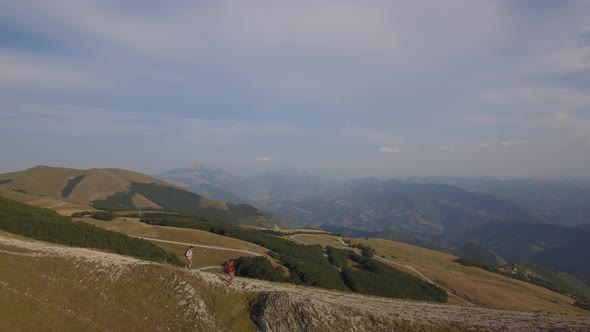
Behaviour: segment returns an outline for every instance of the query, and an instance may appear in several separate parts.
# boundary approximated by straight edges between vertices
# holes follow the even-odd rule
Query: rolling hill
[[[481,307],[446,305],[372,297],[306,287],[239,278],[228,288],[223,282],[223,276],[157,264],[148,264],[138,259],[127,259],[121,256],[18,239],[0,232],[0,265],[7,268],[0,269],[0,330],[24,330],[75,331],[88,330],[135,330],[150,331],[173,330],[220,331],[355,331],[412,331],[541,330],[580,331],[590,324],[590,316],[572,307],[569,312],[529,312],[505,310],[492,310]],[[543,300],[554,307],[559,305]]]
[[[245,245],[248,249],[246,256],[271,254],[289,270],[296,284],[273,283],[240,277],[228,290],[223,283],[224,276],[177,268],[168,264],[146,263],[140,259],[38,242],[0,231],[0,264],[7,269],[0,269],[0,295],[0,309],[3,313],[0,329],[33,329],[40,324],[54,330],[72,330],[87,329],[91,326],[112,329],[139,327],[144,330],[181,329],[245,331],[264,327],[276,330],[309,329],[349,330],[353,328],[373,330],[407,330],[540,329],[576,330],[590,323],[589,314],[571,305],[572,299],[543,288],[482,270],[453,263],[455,256],[390,241],[373,239],[346,241],[358,245],[369,245],[377,251],[375,260],[366,260],[351,254],[354,249],[345,245],[341,238],[320,232],[303,233],[289,232],[278,236],[271,232],[219,223],[215,230],[198,218],[152,212],[153,222],[162,217],[189,227],[205,227],[208,231],[190,230],[152,225],[121,217],[111,221],[91,221],[95,226],[85,225],[84,218],[73,222],[50,211],[0,199],[5,206],[1,208],[0,223],[12,232],[14,227],[32,230],[34,236],[44,229],[57,239],[93,241],[85,231],[76,236],[74,229],[93,229],[99,239],[108,236],[120,238],[121,234],[99,230],[96,226],[143,237],[150,237],[149,241],[177,253],[189,244],[210,248],[210,244],[227,246],[231,248],[216,247],[226,256],[212,255],[213,261],[208,260],[209,251],[201,251],[197,257],[198,264],[219,264],[224,258],[241,256]],[[429,280],[445,288],[452,306],[361,295],[389,289],[394,297],[407,297],[395,291],[407,291],[417,280]],[[353,295],[345,288],[326,286],[328,275],[338,276],[340,264],[347,286],[359,293]],[[421,281],[415,289],[428,293],[438,288]],[[346,254],[353,261],[336,263],[332,259]],[[328,247],[328,261],[316,243]],[[110,244],[125,245],[126,241],[101,241]],[[52,226],[55,224],[70,225],[71,229]],[[399,284],[391,280],[405,280],[403,285]],[[144,255],[148,251],[141,249],[137,254]],[[532,311],[544,311],[541,317]],[[170,247],[175,242],[182,247]],[[70,245],[79,243],[59,242]]]
[[[182,187],[135,172],[119,169],[96,169],[82,170],[43,166],[39,166],[19,172],[0,174],[0,195],[4,194],[16,196],[10,192],[20,195],[19,199],[28,203],[39,203],[40,198],[52,200],[56,206],[62,204],[85,206],[99,209],[114,210],[163,210],[188,213],[210,219],[220,220],[238,224],[248,224],[267,227],[275,227],[279,225],[278,220],[252,206],[245,204],[234,204],[213,200],[186,190]]]

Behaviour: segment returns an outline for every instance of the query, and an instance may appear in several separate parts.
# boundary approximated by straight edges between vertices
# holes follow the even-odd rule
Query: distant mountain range
[[[331,187],[334,183],[304,172],[293,169],[274,171],[266,171],[251,177],[237,176],[226,170],[204,165],[195,165],[191,167],[176,169],[153,175],[156,177],[184,187],[192,191],[216,199],[236,203],[249,203],[264,206],[266,201],[276,201],[289,200],[306,195],[320,192]]]
[[[232,195],[238,200],[250,203],[271,213],[290,226],[311,226],[350,236],[386,238],[434,249],[453,246],[460,247],[471,241],[475,241],[498,254],[509,263],[531,262],[572,273],[590,284],[590,250],[584,242],[590,238],[587,224],[590,220],[590,186],[583,182],[543,182],[531,180],[511,180],[444,178],[409,178],[404,181],[370,178],[339,182],[329,181],[298,170],[269,171],[250,177],[236,176],[226,171],[199,166],[160,174],[161,178],[203,194],[204,189]],[[579,225],[575,230],[566,226]]]
[[[98,169],[80,170],[76,169],[42,166],[38,166],[19,172],[0,174],[0,193],[9,190],[27,195],[52,197],[65,201],[107,210],[133,211],[138,210],[162,210],[186,213],[214,220],[219,220],[239,224],[248,224],[272,228],[280,225],[277,219],[250,205],[244,204],[234,204],[212,199],[186,190],[182,187],[149,176],[134,172],[120,169]]]
[[[590,180],[547,180],[517,179],[512,180],[488,178],[459,178],[437,177],[421,178],[416,177],[404,179],[412,182],[446,184],[462,188],[470,191],[489,194],[509,199],[520,205],[541,222],[566,226],[573,226],[590,222]]]

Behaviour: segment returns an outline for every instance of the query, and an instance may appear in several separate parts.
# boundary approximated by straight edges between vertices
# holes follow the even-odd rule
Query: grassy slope
[[[400,243],[379,239],[352,239],[352,243],[362,243],[376,249],[376,255],[380,257],[384,254],[386,259],[399,264],[412,266],[429,278],[449,291],[477,305],[492,308],[525,311],[539,311],[581,314],[581,310],[571,305],[574,301],[568,297],[534,285],[502,276],[475,267],[466,267],[454,262],[455,256],[431,250]],[[295,236],[298,240],[341,248],[347,248],[339,244],[337,237],[324,236],[319,237],[302,234]],[[449,297],[449,304],[465,305],[465,303]],[[406,272],[413,273],[411,271],[392,264],[393,266]],[[332,241],[326,240],[332,237]]]
[[[0,179],[12,179],[12,181],[3,185],[3,187],[11,189],[21,189],[25,190],[29,193],[36,195],[42,195],[54,197],[60,197],[62,190],[70,178],[84,174],[84,171],[75,169],[55,167],[38,166],[23,171],[3,174],[0,174]]]
[[[582,282],[577,278],[569,274],[561,272],[557,272],[537,265],[525,264],[518,264],[519,269],[522,273],[523,270],[533,272],[535,276],[550,282],[561,287],[565,290],[580,294],[590,299],[590,288]]]
[[[243,223],[248,222],[271,226],[277,223],[274,219],[251,206],[234,204],[217,201],[189,192],[179,186],[135,172],[119,169],[96,169],[82,170],[54,167],[39,166],[19,172],[0,174],[0,180],[6,180],[11,179],[11,181],[0,185],[1,190],[0,196],[18,194],[11,189],[23,190],[31,196],[30,198],[20,197],[19,200],[35,206],[57,208],[65,215],[91,209],[80,207],[97,200],[101,200],[111,197],[117,193],[125,193],[135,187],[142,196],[130,194],[129,205],[133,199],[142,207],[156,207],[161,206],[170,210],[181,211],[229,221]],[[71,191],[67,198],[61,197],[62,191],[70,179],[79,176],[84,176],[81,180]]]
[[[3,247],[4,252],[0,252],[0,266],[8,268],[0,268],[0,311],[2,315],[0,331],[32,331],[41,328],[48,331],[82,331],[111,330],[126,331],[171,330],[175,331],[188,330],[254,331],[255,327],[249,317],[248,303],[252,298],[251,294],[228,293],[224,286],[210,285],[189,277],[172,267],[156,265],[135,265],[119,267],[81,261],[60,257],[28,258],[8,253],[13,251]],[[213,322],[204,321],[202,313],[187,311],[190,303],[196,303],[199,299],[204,301],[210,315],[215,318]]]
[[[385,254],[387,258],[400,264],[411,265],[430,278],[451,291],[473,303],[486,307],[529,311],[540,310],[552,312],[581,312],[576,308],[571,306],[572,300],[566,297],[548,290],[523,282],[505,277],[476,268],[462,266],[451,261],[456,257],[451,255],[395,242],[377,239],[363,240],[356,239],[352,242],[368,244],[377,249],[378,256]],[[93,223],[110,229],[122,231],[129,234],[143,234],[147,236],[165,239],[181,239],[186,242],[194,239],[195,243],[211,243],[224,246],[263,252],[267,249],[238,240],[220,236],[201,231],[148,225],[135,221],[126,223],[119,220],[108,222],[93,221]],[[350,249],[341,244],[336,236],[308,234],[296,234],[294,239],[309,243],[315,243],[325,246],[332,246],[337,248]],[[214,258],[215,253],[211,251],[201,253],[203,261],[196,260],[196,266],[204,266],[213,260],[216,264],[224,257]],[[449,303],[464,305],[465,303],[450,296]],[[413,272],[402,268],[403,272]],[[182,250],[181,246],[175,250]]]
[[[89,218],[76,219],[110,230],[124,233],[130,235],[195,244],[215,246],[251,251],[265,254],[268,249],[245,241],[218,235],[209,232],[191,229],[185,229],[170,227],[155,226],[140,222],[135,218],[120,218],[110,221],[100,221]],[[193,264],[193,268],[197,268],[205,266],[220,265],[228,259],[243,256],[251,256],[243,253],[228,251],[222,251],[197,247],[194,251],[195,259]],[[172,244],[157,242],[152,242],[166,250],[175,253],[178,257],[183,257],[187,245]]]
[[[96,169],[82,170],[67,168],[42,166],[38,166],[26,170],[12,173],[0,174],[0,180],[5,179],[12,179],[12,181],[2,185],[4,188],[13,189],[21,189],[31,194],[49,196],[55,198],[61,199],[61,192],[71,178],[84,175],[82,180],[73,190],[68,198],[69,201],[85,204],[93,200],[104,198],[118,191],[126,191],[130,182],[145,183],[154,183],[180,189],[182,188],[172,184],[135,172],[119,169]]]

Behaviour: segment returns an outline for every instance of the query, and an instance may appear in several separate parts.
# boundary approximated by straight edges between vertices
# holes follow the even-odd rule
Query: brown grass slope
[[[464,306],[472,305],[479,307],[536,312],[545,312],[590,315],[589,313],[572,305],[574,300],[566,296],[534,285],[476,268],[463,266],[452,261],[457,257],[448,254],[391,241],[378,239],[359,240],[354,238],[352,243],[361,243],[375,248],[378,259],[398,269],[420,277],[420,273],[450,292],[449,303]],[[131,218],[119,218],[110,222],[96,221],[86,218],[85,221],[101,227],[131,235],[196,244],[212,245],[257,252],[265,255],[267,249],[247,242],[202,231],[150,225],[145,224]],[[226,258],[235,258],[244,255],[236,252],[197,248],[196,253],[195,267],[221,264]],[[307,244],[316,244],[344,249],[351,249],[342,243],[339,237],[325,234],[296,234],[285,237],[294,241]],[[181,257],[186,246],[154,242],[155,244],[172,251]],[[274,260],[273,265],[279,265]]]
[[[449,303],[465,306],[471,304],[478,307],[535,312],[544,312],[590,315],[590,313],[572,305],[574,300],[566,296],[532,284],[513,279],[474,267],[466,267],[452,261],[458,257],[449,254],[388,240],[370,239],[349,239],[355,244],[369,245],[376,251],[375,255],[377,259],[390,265],[395,268],[422,278],[422,275],[447,290],[452,296],[449,296]],[[350,248],[342,244],[339,237],[327,235],[299,234],[292,236],[293,240],[309,244],[316,244],[351,250]]]
[[[149,263],[126,257],[84,249],[63,247],[27,240],[0,232],[0,298],[0,330],[93,331],[252,331],[256,330],[289,331],[471,331],[476,330],[507,331],[542,330],[581,331],[590,326],[590,316],[507,311],[393,300],[325,290],[239,278],[228,289],[223,282],[224,276],[181,269],[164,265]]]
[[[12,180],[1,185],[0,188],[12,191],[17,194],[22,193],[34,196],[51,198],[66,202],[88,205],[93,201],[103,199],[118,192],[128,192],[131,182],[140,183],[151,183],[183,190],[183,187],[136,172],[113,168],[81,170],[69,168],[42,166],[37,166],[23,171],[0,174],[0,180]],[[226,203],[202,197],[198,202],[199,206],[221,209],[227,209]],[[62,197],[62,191],[69,181],[77,176],[84,176],[67,197]],[[133,197],[139,207],[158,208],[159,206],[144,197]],[[16,200],[28,202],[34,201],[31,198],[27,199],[23,196]],[[4,190],[3,197],[11,198]],[[42,206],[44,205],[32,203],[31,205]]]

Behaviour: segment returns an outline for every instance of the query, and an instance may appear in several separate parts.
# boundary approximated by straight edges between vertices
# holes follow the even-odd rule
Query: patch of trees
[[[339,290],[352,290],[359,293],[382,296],[441,302],[445,302],[447,298],[447,293],[438,287],[425,282],[413,276],[390,267],[386,265],[358,255],[351,251],[327,247],[328,259],[324,257],[322,249],[319,245],[302,245],[259,230],[241,228],[227,223],[211,221],[187,215],[156,213],[143,213],[141,221],[149,224],[197,229],[235,238],[260,245],[270,250],[272,257],[279,260],[290,272],[289,277],[285,277],[279,269],[273,267],[267,259],[261,257],[251,258],[241,258],[236,261],[236,273],[239,275],[276,281],[286,281],[292,283]],[[347,267],[347,260],[353,260],[361,270]],[[369,246],[360,245],[361,249],[374,254],[374,250]],[[334,267],[342,268],[341,273]]]
[[[133,194],[129,192],[118,192],[102,200],[96,200],[92,202],[92,206],[97,209],[114,211],[119,210],[135,210],[136,208],[132,201]]]
[[[64,198],[69,197],[74,188],[78,185],[85,176],[86,175],[82,175],[71,178],[67,183],[66,186],[62,189],[61,196],[62,197]]]
[[[348,290],[338,272],[328,261],[324,256],[320,246],[308,246],[299,244],[258,230],[241,228],[227,223],[219,222],[213,222],[208,220],[187,215],[175,215],[159,213],[144,213],[141,220],[147,224],[198,229],[211,232],[216,234],[235,238],[260,245],[272,251],[277,258],[290,272],[289,282],[331,289]]]
[[[107,211],[86,211],[84,212],[77,212],[72,214],[71,217],[74,218],[81,218],[88,215],[95,219],[99,220],[108,221],[112,220],[117,217],[117,215],[111,212]]]
[[[268,259],[264,257],[241,257],[234,261],[236,275],[241,276],[278,282],[286,282],[287,278],[283,274],[282,270],[278,267],[274,267]]]
[[[212,220],[221,220],[237,224],[244,223],[263,226],[273,226],[278,223],[275,219],[250,205],[244,204],[226,204],[227,209],[223,209],[210,207],[204,207],[199,204],[204,198],[197,194],[187,191],[171,187],[150,183],[141,183],[131,182],[129,191],[116,193],[102,200],[97,200],[92,202],[93,207],[103,210],[119,211],[124,210],[133,210],[137,209],[133,203],[132,199],[135,194],[139,194],[163,208],[163,210],[179,212],[193,215]]]
[[[371,258],[374,256],[375,252],[375,251],[372,247],[363,245],[364,244],[358,244],[354,245],[351,245],[351,247],[360,249],[361,251],[362,256],[366,258]]]
[[[439,302],[447,302],[447,295],[446,291],[435,285],[426,282],[416,277],[375,260],[366,258],[358,255],[352,251],[327,247],[329,261],[336,266],[342,268],[341,275],[347,286],[352,290],[359,293],[379,296],[420,300]],[[357,264],[353,267],[349,267],[348,259]]]
[[[82,222],[74,222],[68,217],[64,217],[51,210],[34,207],[4,198],[0,198],[0,229],[12,233],[39,240],[72,246],[98,249],[151,261],[166,262],[176,265],[182,265],[177,256],[164,250],[148,241],[131,237],[120,233],[110,231]]]
[[[484,264],[474,260],[470,260],[462,257],[458,257],[453,261],[465,266],[470,266],[479,268],[484,269],[491,272],[499,272],[497,266],[492,265],[488,264]]]
[[[12,179],[0,179],[0,185],[2,185],[10,182],[14,180]]]

